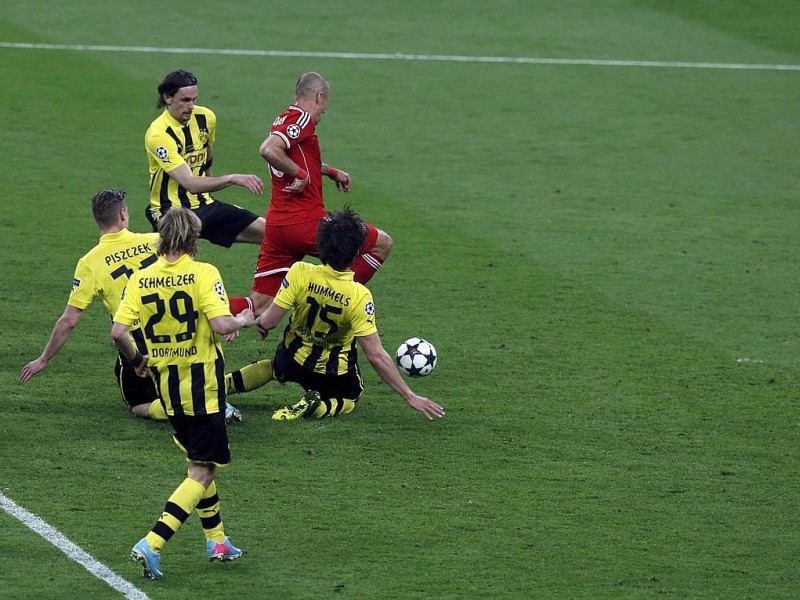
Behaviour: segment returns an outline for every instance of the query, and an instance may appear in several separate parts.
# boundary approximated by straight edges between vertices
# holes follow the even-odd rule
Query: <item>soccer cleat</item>
[[[131,552],[131,557],[138,561],[142,565],[143,571],[143,576],[153,579],[159,579],[163,578],[163,574],[160,569],[160,553],[153,551],[147,542],[146,538],[142,538],[133,548]]]
[[[290,407],[283,407],[275,411],[272,416],[272,420],[295,420],[301,418],[310,418],[313,414],[321,402],[321,398],[319,392],[312,390],[307,390],[299,402]]]
[[[242,556],[242,550],[236,547],[231,544],[228,537],[225,537],[225,541],[221,543],[211,540],[207,541],[207,553],[209,560],[229,561],[237,559]]]
[[[226,404],[225,417],[226,423],[229,424],[233,422],[242,422],[243,420],[242,415],[240,410],[239,410],[229,403]]]

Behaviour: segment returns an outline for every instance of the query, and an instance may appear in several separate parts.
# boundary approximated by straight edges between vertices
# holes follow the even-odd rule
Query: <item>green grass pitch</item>
[[[247,0],[190,4],[0,1],[0,188],[2,192],[0,280],[0,492],[39,516],[153,599],[216,597],[309,599],[796,598],[800,589],[798,363],[800,71],[746,65],[800,65],[795,2],[608,0],[593,2],[402,0],[391,5],[355,0],[274,4]],[[257,150],[273,118],[291,101],[294,81],[305,70],[321,71],[333,84],[333,99],[319,131],[325,161],[350,172],[355,183],[348,197],[325,189],[330,209],[349,200],[362,215],[394,236],[395,251],[371,284],[385,347],[391,351],[410,335],[429,338],[439,351],[438,369],[413,387],[446,406],[447,418],[431,424],[405,406],[364,363],[367,391],[356,413],[327,422],[275,423],[269,419],[275,406],[295,400],[297,390],[274,385],[236,399],[246,421],[230,430],[233,464],[218,477],[227,532],[247,553],[232,565],[207,564],[200,525],[193,517],[162,553],[163,582],[145,581],[129,555],[183,475],[183,462],[165,425],[133,420],[124,409],[113,380],[109,322],[99,303],[86,312],[77,332],[47,370],[27,385],[18,382],[21,366],[38,355],[66,301],[75,262],[98,238],[88,205],[92,193],[107,186],[127,189],[134,229],[144,231],[147,179],[142,135],[155,114],[155,85],[176,68],[192,69],[200,80],[200,100],[219,115],[214,172],[267,172]],[[117,597],[121,596],[4,512],[0,512],[0,596],[12,598]],[[233,294],[248,291],[257,248],[201,245],[199,258],[217,264]],[[225,350],[229,367],[271,355],[274,345],[247,331]],[[237,188],[216,195],[263,214],[267,200]],[[574,58],[575,63],[489,62],[468,57]],[[465,57],[460,60],[391,59],[397,55]],[[650,61],[658,65],[590,64],[580,61]],[[165,51],[158,48],[226,49],[232,53]],[[52,44],[71,48],[21,48],[9,43]],[[130,47],[124,51],[78,49],[74,46]]]

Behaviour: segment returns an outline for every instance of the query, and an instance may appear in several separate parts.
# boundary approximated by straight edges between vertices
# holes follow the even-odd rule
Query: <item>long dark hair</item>
[[[158,93],[157,108],[162,108],[166,105],[165,96],[173,96],[180,88],[197,85],[197,79],[191,72],[183,70],[178,70],[168,73],[158,87]]]

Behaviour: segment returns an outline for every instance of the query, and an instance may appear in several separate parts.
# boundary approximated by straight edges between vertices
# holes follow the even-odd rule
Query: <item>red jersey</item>
[[[288,157],[308,173],[310,180],[301,193],[291,193],[282,191],[294,181],[294,177],[277,170],[270,166],[272,184],[271,201],[266,214],[266,220],[269,225],[283,225],[296,224],[323,218],[326,214],[322,193],[322,166],[321,153],[314,121],[310,114],[295,105],[292,105],[275,120],[271,128],[271,135],[276,135],[283,141]]]

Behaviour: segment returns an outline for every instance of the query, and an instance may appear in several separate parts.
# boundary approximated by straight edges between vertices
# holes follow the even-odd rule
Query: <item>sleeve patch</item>
[[[286,129],[286,133],[288,137],[295,140],[299,138],[301,131],[301,127],[297,124],[289,124]]]

